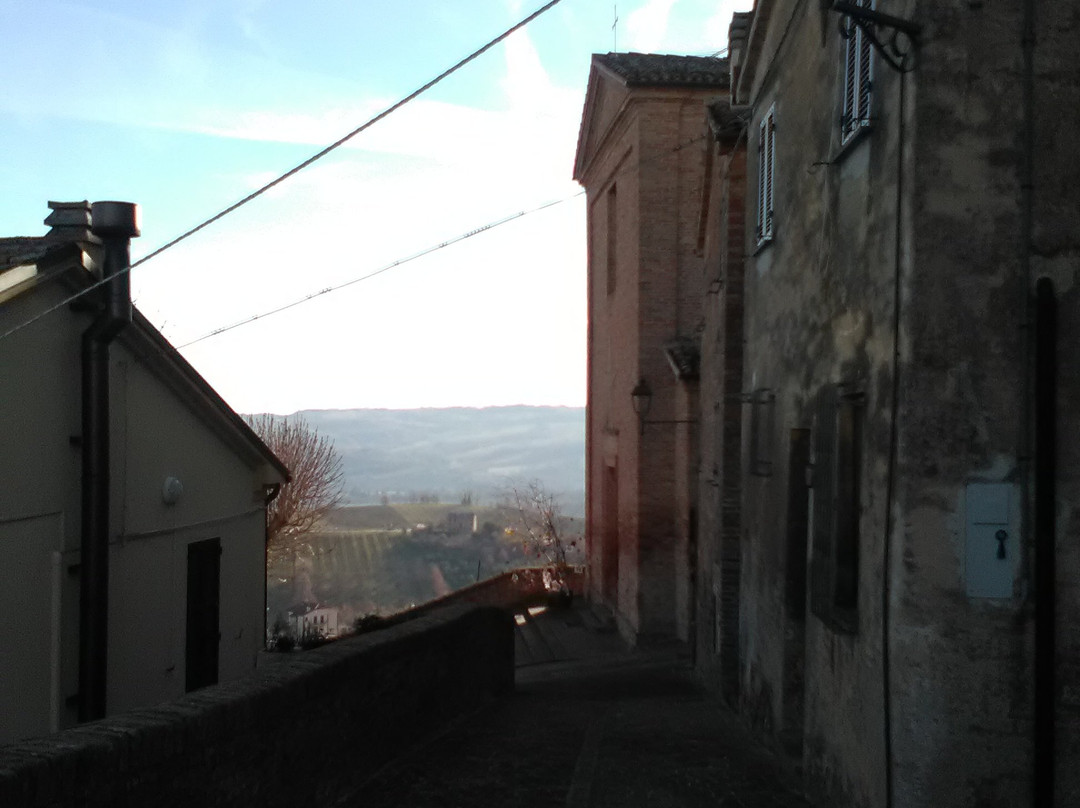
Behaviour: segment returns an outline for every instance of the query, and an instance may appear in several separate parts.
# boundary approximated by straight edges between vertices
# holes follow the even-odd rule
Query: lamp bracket
[[[834,0],[831,9],[845,16],[840,25],[841,34],[846,38],[853,36],[855,27],[859,28],[890,67],[901,73],[911,72],[912,67],[908,65],[909,58],[918,45],[923,26],[913,21],[892,15],[883,13],[848,0]],[[884,41],[879,36],[879,29],[884,29],[888,38]],[[901,35],[905,38],[907,43],[902,42]]]

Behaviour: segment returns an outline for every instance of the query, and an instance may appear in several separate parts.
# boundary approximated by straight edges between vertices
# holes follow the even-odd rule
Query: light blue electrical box
[[[1018,509],[1014,504],[1015,486],[1005,483],[970,483],[966,489],[966,542],[965,565],[966,592],[969,597],[1007,599],[1012,599],[1020,547],[1017,514]]]

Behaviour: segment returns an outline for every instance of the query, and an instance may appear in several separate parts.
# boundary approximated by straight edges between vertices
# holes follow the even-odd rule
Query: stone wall
[[[0,749],[0,803],[4,808],[154,806],[158,808],[252,805],[267,806],[320,805],[359,786],[382,765],[413,746],[438,727],[513,687],[513,620],[502,609],[452,606],[395,626],[290,656],[244,679],[196,691],[180,699]]]

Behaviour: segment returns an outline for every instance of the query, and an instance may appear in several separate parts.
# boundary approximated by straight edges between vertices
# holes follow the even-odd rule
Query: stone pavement
[[[748,808],[809,808],[773,756],[762,748],[733,716],[694,683],[688,663],[676,645],[633,651],[583,607],[518,618],[516,692],[458,720],[334,802],[336,808],[509,806],[584,807],[744,806]],[[335,749],[345,767],[349,764],[347,751]]]

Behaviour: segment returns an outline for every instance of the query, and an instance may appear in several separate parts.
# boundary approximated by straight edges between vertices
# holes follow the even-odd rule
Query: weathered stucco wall
[[[778,1],[761,51],[775,57],[757,66],[748,139],[751,158],[747,232],[745,389],[753,394],[744,419],[743,540],[741,624],[741,701],[754,721],[783,737],[790,752],[801,755],[813,787],[857,805],[884,805],[885,711],[882,694],[881,588],[886,509],[896,196],[895,118],[883,107],[870,132],[841,150],[838,124],[842,82],[841,41],[834,16],[824,16],[816,4]],[[862,511],[858,522],[857,593],[853,606],[840,610],[833,605],[826,547],[816,548],[823,571],[815,581],[805,520],[789,522],[797,505],[833,508],[806,490],[807,466],[791,467],[791,459],[805,456],[807,434],[816,435],[834,415],[822,405],[837,385],[859,397],[864,459],[859,476]],[[770,109],[775,109],[775,239],[760,248],[755,239],[759,123]],[[889,77],[877,73],[874,92],[889,95]],[[784,38],[772,31],[791,21],[791,28]],[[826,456],[809,457],[825,470]],[[793,592],[807,597],[803,604],[792,601]]]
[[[131,324],[111,346],[111,463],[109,628],[107,710],[112,713],[180,696],[185,690],[188,543],[205,539],[221,539],[218,674],[223,682],[251,672],[263,642],[265,522],[263,484],[278,479],[276,472],[268,475],[261,459],[238,456],[236,447],[226,443],[212,416],[195,411],[140,354],[142,342]],[[4,714],[18,717],[0,722],[0,742],[71,726],[77,720],[81,528],[81,335],[91,321],[91,313],[72,313],[65,307],[39,324],[21,331],[0,345],[0,364],[4,369],[0,400],[11,428],[5,438],[0,476],[0,559],[26,590],[26,598],[5,584],[7,595],[20,601],[32,620],[12,622],[0,645],[0,691],[13,695],[1,701]],[[55,278],[2,304],[0,321],[11,325],[63,300],[72,289]],[[185,488],[177,504],[165,505],[161,489],[167,476],[179,477]],[[70,249],[57,269],[75,273],[76,250]]]
[[[910,209],[912,255],[905,272],[897,500],[904,528],[895,534],[893,690],[896,798],[904,805],[973,804],[990,799],[1021,805],[1030,800],[1033,655],[1031,613],[1024,600],[1030,579],[1020,562],[1012,569],[1013,588],[1001,598],[968,597],[968,584],[997,549],[992,541],[969,549],[974,533],[967,525],[968,483],[1009,483],[1019,498],[1027,471],[1021,465],[1025,415],[1024,325],[1027,299],[1021,264],[1021,198],[1022,66],[1020,5],[978,9],[962,3],[919,4],[915,10],[927,31],[911,83],[915,111]],[[1019,540],[1008,543],[1006,563],[1023,561]]]
[[[1035,766],[1035,604],[1054,593],[1032,587],[1039,564],[1032,513],[1034,350],[1031,302],[1035,280],[1044,275],[1054,280],[1058,305],[1057,624],[1057,683],[1054,689],[1059,805],[1072,804],[1078,792],[1076,728],[1078,720],[1076,541],[1077,374],[1066,357],[1075,352],[1080,218],[1075,202],[1079,161],[1075,142],[1080,74],[1069,40],[1080,30],[1080,11],[1057,4],[1035,4],[1033,38],[1025,34],[1024,4],[880,1],[876,8],[924,26],[904,78],[874,55],[870,126],[846,148],[838,140],[843,66],[837,14],[803,1],[759,3],[740,102],[751,103],[749,207],[756,198],[757,123],[776,104],[775,240],[758,248],[748,221],[747,311],[745,389],[772,391],[774,404],[748,406],[744,460],[741,683],[743,706],[762,725],[779,730],[803,710],[803,762],[811,787],[854,805],[895,806],[1031,804]],[[815,514],[841,518],[843,501],[823,501],[823,461],[840,468],[820,439],[830,420],[830,395],[854,410],[859,432],[857,491],[857,596],[847,604],[821,587],[838,579],[836,546],[823,545]],[[808,564],[800,573],[791,538],[799,492],[796,443],[811,435]],[[1025,85],[1032,86],[1032,241],[1025,228]],[[802,573],[808,584],[803,648],[790,638],[803,630],[784,598]],[[792,663],[804,655],[803,705],[792,694]],[[1034,71],[1025,73],[1024,39],[1032,42]]]

